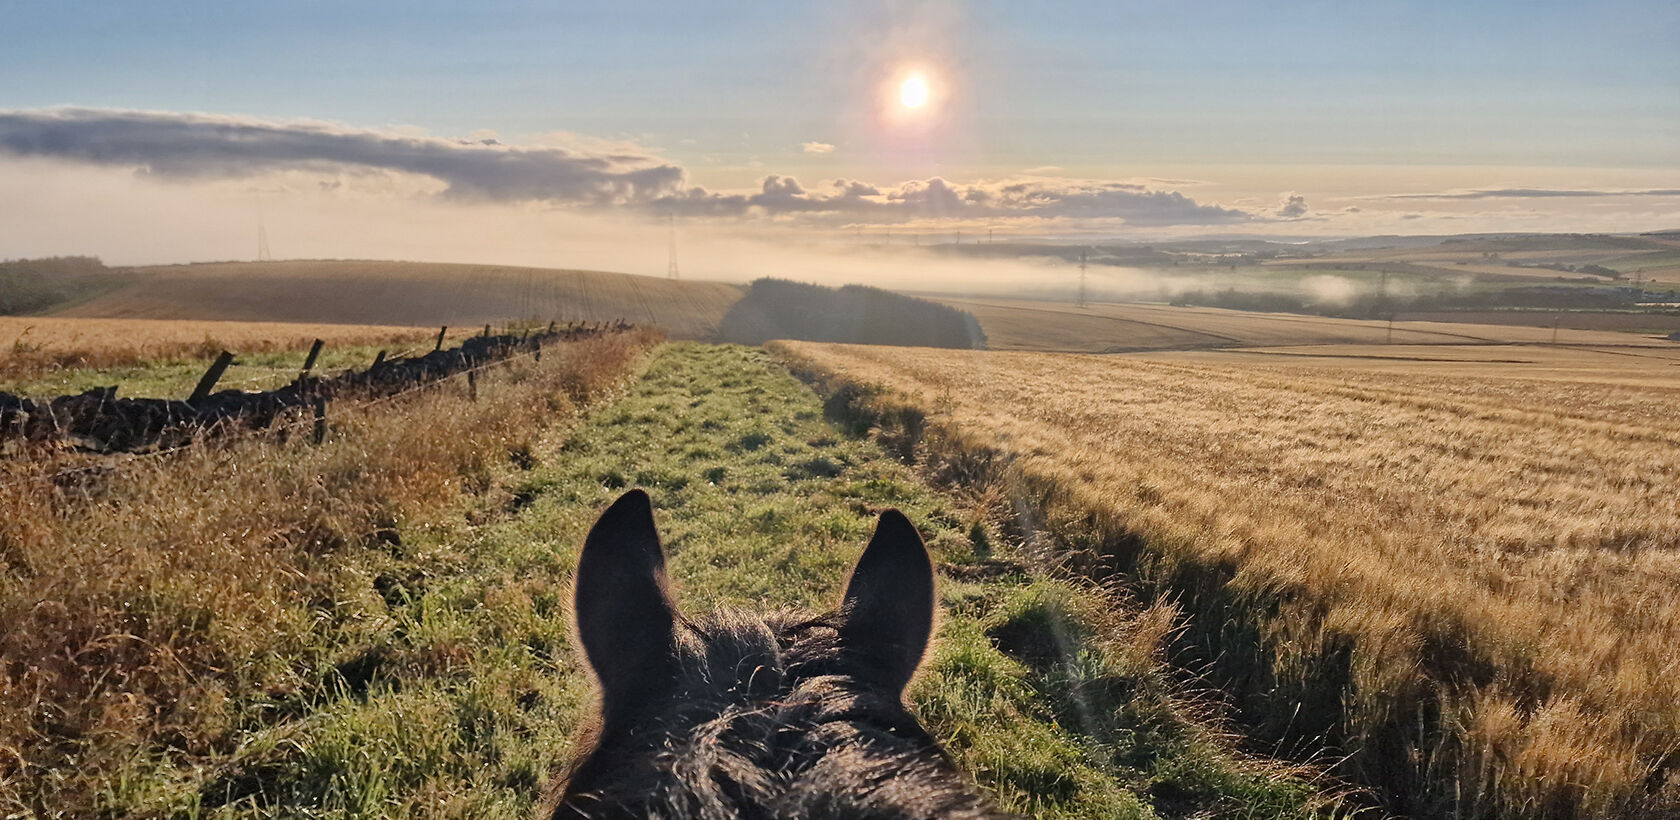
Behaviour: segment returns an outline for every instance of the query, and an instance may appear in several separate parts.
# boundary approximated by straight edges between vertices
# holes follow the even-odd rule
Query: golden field
[[[1455,321],[1395,321],[1391,329],[1386,321],[1138,303],[1093,303],[1084,309],[1064,302],[993,299],[941,298],[941,302],[973,313],[980,322],[991,349],[1060,352],[1130,352],[1146,350],[1239,347],[1296,344],[1358,344],[1435,345],[1551,343],[1554,331],[1549,327],[1470,323]],[[1564,328],[1557,331],[1556,341],[1563,345],[1668,345],[1638,334]]]
[[[641,326],[660,327],[676,338],[706,338],[741,293],[735,286],[716,282],[677,281],[626,274],[484,265],[328,260],[197,264],[133,269],[134,283],[64,310],[62,316],[403,325],[418,326],[502,324],[511,318],[589,322],[623,320]]]
[[[1171,353],[1128,358],[780,343],[776,351],[876,426],[884,439],[910,440],[928,470],[1012,510],[1026,536],[1049,535],[1067,564],[1180,601],[1189,615],[1179,646],[1185,663],[1205,672],[1256,740],[1299,755],[1314,749],[1338,762],[1335,771],[1384,795],[1386,804],[1408,814],[1461,817],[1674,817],[1680,807],[1680,494],[1680,430],[1671,422],[1680,397],[1676,355],[1659,351],[1441,348],[1432,357],[1398,347]]]

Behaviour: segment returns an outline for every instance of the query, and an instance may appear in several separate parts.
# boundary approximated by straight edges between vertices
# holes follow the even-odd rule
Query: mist
[[[114,267],[256,259],[260,225],[274,259],[372,259],[530,266],[666,276],[673,232],[681,278],[741,283],[768,276],[829,285],[857,283],[902,290],[990,296],[1066,290],[1077,287],[1078,267],[1053,259],[976,260],[956,257],[882,235],[804,228],[773,220],[756,222],[666,221],[635,214],[589,211],[548,205],[465,202],[428,196],[436,182],[404,174],[362,173],[340,180],[307,173],[278,173],[244,180],[163,182],[132,173],[65,163],[9,160],[0,174],[0,258],[95,254]],[[1089,274],[1095,288],[1114,296],[1158,293],[1160,278],[1142,270],[1094,266]]]

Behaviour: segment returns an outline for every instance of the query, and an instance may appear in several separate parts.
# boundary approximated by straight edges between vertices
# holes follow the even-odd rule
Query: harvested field
[[[1579,330],[1610,331],[1643,335],[1665,335],[1680,329],[1680,313],[1669,314],[1602,311],[1568,311],[1507,310],[1503,311],[1441,311],[1400,313],[1397,318],[1404,321],[1463,323],[1490,325],[1509,325],[1550,328],[1555,323],[1564,330]]]
[[[1146,358],[944,351],[778,343],[776,350],[848,400],[830,403],[871,420],[886,439],[915,441],[928,469],[1018,510],[1023,527],[1053,536],[1074,564],[1180,602],[1190,614],[1178,657],[1225,691],[1254,740],[1276,749],[1330,754],[1343,775],[1376,788],[1391,808],[1412,815],[1468,817],[1674,817],[1680,810],[1680,697],[1674,661],[1680,651],[1680,434],[1669,421],[1680,398],[1671,358],[1630,359],[1626,368],[1654,367],[1646,380],[1528,378],[1505,364],[1459,362],[1446,374],[1427,361],[1374,370],[1355,362],[1296,364],[1265,354],[1195,353]]]
[[[679,281],[614,273],[479,265],[364,261],[288,261],[284,262],[195,264],[136,269],[134,283],[66,310],[62,316],[93,317],[345,323],[428,326],[500,324],[513,318],[589,322],[622,320],[644,327],[661,327],[674,338],[708,338],[741,291],[724,283]]]
[[[1392,339],[1386,321],[1331,318],[1299,314],[1267,313],[1210,308],[1131,303],[1095,303],[1084,309],[1065,303],[1013,300],[941,299],[946,303],[973,313],[980,322],[991,349],[1061,352],[1106,352],[1309,344],[1422,344],[1427,345],[1541,343],[1552,341],[1552,328],[1472,324],[1444,321],[1398,321],[1393,324]],[[1558,343],[1588,345],[1660,344],[1650,339],[1607,332],[1562,329]]]
[[[1409,377],[1518,380],[1562,383],[1576,389],[1599,383],[1670,390],[1680,385],[1680,343],[1664,348],[1608,348],[1526,345],[1445,346],[1315,345],[1199,351],[1168,351],[1137,354],[1141,359],[1242,368],[1279,366],[1334,370],[1356,369],[1363,374],[1390,373]]]

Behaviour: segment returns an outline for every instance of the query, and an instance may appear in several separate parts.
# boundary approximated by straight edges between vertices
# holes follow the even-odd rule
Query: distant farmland
[[[284,262],[196,264],[135,269],[133,283],[56,314],[71,317],[219,320],[429,326],[498,324],[521,318],[596,321],[622,319],[638,325],[663,327],[674,338],[708,338],[727,309],[742,296],[739,288],[725,283],[678,281],[616,273],[479,265],[364,261],[290,261]]]
[[[1676,356],[1655,350],[1450,347],[1404,362],[1408,348],[1367,346],[1161,353],[1142,357],[920,350],[782,342],[775,347],[892,440],[914,440],[928,470],[1020,515],[1025,532],[1052,534],[1069,564],[1182,604],[1190,617],[1178,646],[1182,661],[1225,692],[1257,741],[1336,758],[1339,773],[1379,789],[1392,807],[1412,816],[1657,818],[1679,817],[1680,690],[1674,680],[1680,648],[1680,501],[1680,436],[1669,421],[1680,398]]]
[[[1391,335],[1386,321],[1134,303],[1096,303],[1084,308],[1064,302],[993,299],[944,299],[940,301],[972,313],[980,322],[991,349],[1057,352],[1114,352],[1307,344],[1383,344],[1390,341],[1399,345],[1474,345],[1552,342],[1551,327],[1465,323],[1449,321],[1394,321]],[[1561,344],[1611,346],[1615,345],[1674,345],[1631,334],[1563,328],[1555,339]]]

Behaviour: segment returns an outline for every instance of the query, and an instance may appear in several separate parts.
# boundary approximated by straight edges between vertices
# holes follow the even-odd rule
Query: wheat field
[[[1595,364],[1529,347],[1530,363],[1415,361],[1368,369],[1357,359],[1292,361],[1281,357],[1197,352],[1137,358],[776,343],[779,353],[829,387],[870,397],[879,427],[904,418],[929,469],[983,486],[1062,542],[1073,565],[1085,559],[1186,600],[1209,672],[1260,735],[1281,745],[1331,741],[1343,775],[1373,786],[1405,813],[1459,817],[1673,817],[1680,808],[1680,569],[1680,432],[1671,422],[1680,394],[1672,359],[1603,355]],[[1607,368],[1616,361],[1624,378],[1569,378]]]

